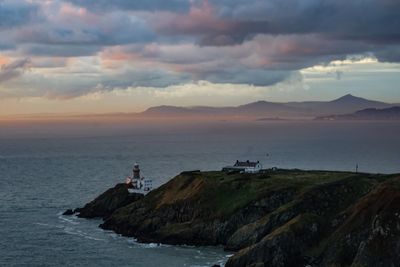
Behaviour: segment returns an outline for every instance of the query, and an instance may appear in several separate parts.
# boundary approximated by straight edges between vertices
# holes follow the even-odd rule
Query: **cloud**
[[[377,58],[379,60],[385,62],[400,62],[400,46],[398,45],[391,45],[387,46],[374,52],[374,54]]]
[[[173,70],[177,73],[185,73],[190,75],[192,80],[206,80],[217,83],[244,83],[258,85],[270,85],[286,79],[294,71],[337,59],[345,58],[345,54],[355,53],[364,48],[348,41],[330,41],[322,39],[315,35],[302,35],[276,36],[260,35],[239,45],[223,47],[203,47],[191,43],[177,44],[151,44],[143,46],[125,46],[107,49],[102,54],[102,60],[109,66],[116,68],[122,64],[131,61],[134,65],[153,66]]]
[[[29,66],[30,62],[30,58],[24,58],[26,59],[22,59],[16,60],[7,64],[2,65],[0,69],[0,84],[18,77],[22,75]]]
[[[190,82],[182,84],[168,86],[164,88],[152,87],[139,87],[117,88],[111,91],[92,92],[81,98],[89,101],[94,100],[110,98],[118,99],[118,103],[121,103],[121,109],[124,109],[124,103],[135,104],[136,111],[140,111],[145,109],[150,106],[161,105],[193,106],[206,104],[213,106],[239,105],[248,102],[256,101],[261,99],[265,99],[278,92],[291,92],[294,90],[304,90],[301,79],[301,74],[296,73],[287,81],[278,83],[272,86],[257,86],[245,84],[223,83],[214,83],[207,81],[202,81]]]
[[[383,41],[385,43],[389,41],[400,42],[400,34],[398,30],[400,26],[400,19],[397,12],[400,8],[400,2],[393,0],[386,0],[380,1],[376,0],[358,1],[338,1],[330,0],[326,1],[312,0],[305,1],[287,0],[283,1],[279,0],[273,0],[267,1],[257,0],[244,2],[235,0],[231,1],[221,1],[211,0],[210,2],[215,6],[217,16],[226,21],[234,21],[234,27],[230,28],[228,33],[244,35],[244,36],[256,33],[275,34],[300,34],[319,33],[338,38],[363,40],[373,42]]]
[[[39,19],[39,11],[40,13],[39,7],[35,4],[27,2],[29,1],[15,0],[0,0],[0,29],[15,27],[26,24]]]
[[[153,31],[144,20],[134,15],[125,12],[117,10],[103,14],[97,14],[92,12],[87,9],[56,0],[49,2],[42,2],[40,6],[41,19],[33,21],[30,23],[22,23],[16,28],[7,27],[2,30],[0,29],[0,34],[8,36],[7,40],[0,40],[0,50],[17,50],[27,56],[42,55],[71,57],[76,56],[85,56],[92,55],[100,51],[103,47],[116,45],[138,43],[145,43],[154,40],[156,36]],[[15,9],[11,14],[18,12]]]
[[[105,12],[110,10],[125,10],[148,11],[155,11],[164,10],[175,11],[179,11],[179,12],[188,10],[191,1],[187,0],[167,0],[169,1],[161,0],[134,0],[136,1],[116,0],[112,1],[106,0],[69,0],[69,2],[92,9]]]
[[[258,86],[268,86],[289,80],[300,70],[336,60],[345,60],[349,55],[374,56],[380,61],[400,62],[400,15],[400,2],[392,0],[339,1],[335,0],[309,0],[305,1],[289,0],[170,0],[125,1],[87,0],[54,0],[50,1],[30,0],[0,0],[0,35],[8,37],[0,39],[0,54],[12,58],[31,58],[31,71],[23,75],[25,68],[17,68],[13,70],[2,70],[3,78],[13,94],[40,95],[69,98],[102,90],[106,91],[134,86],[160,88],[202,81],[224,84],[244,84]],[[341,79],[341,73],[335,73],[336,78]]]
[[[146,87],[163,88],[173,84],[181,84],[186,83],[191,80],[190,74],[184,73],[177,73],[158,68],[136,68],[132,66],[126,66],[123,70],[119,69],[115,70],[111,68],[107,71],[100,69],[99,60],[95,57],[88,57],[77,59],[70,59],[66,61],[61,58],[53,58],[51,61],[47,56],[42,58],[36,58],[29,62],[29,66],[32,66],[31,70],[21,77],[23,71],[22,67],[27,65],[17,64],[9,65],[4,69],[4,78],[8,80],[7,87],[8,90],[0,90],[0,96],[4,98],[15,97],[44,97],[54,99],[70,99],[96,92],[103,92],[132,87]],[[19,79],[12,79],[20,76]]]
[[[153,17],[152,22],[157,30],[162,34],[179,35],[189,35],[198,37],[198,44],[208,46],[231,46],[262,34],[277,36],[280,35],[319,34],[321,39],[351,41],[358,42],[362,46],[369,45],[369,50],[373,52],[378,51],[380,47],[390,44],[398,47],[400,43],[400,18],[398,14],[400,7],[400,2],[392,0],[378,1],[374,0],[362,1],[337,1],[331,0],[327,1],[311,0],[306,1],[288,0],[283,1],[279,0],[263,1],[259,0],[247,1],[215,1],[196,2],[187,14],[166,13],[158,17]]]

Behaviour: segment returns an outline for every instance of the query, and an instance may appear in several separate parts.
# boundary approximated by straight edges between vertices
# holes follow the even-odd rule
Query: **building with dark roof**
[[[262,169],[262,165],[259,161],[255,162],[249,161],[250,160],[245,161],[241,161],[237,160],[233,166],[227,166],[222,169],[224,171],[236,171],[248,173],[257,173],[261,171]]]

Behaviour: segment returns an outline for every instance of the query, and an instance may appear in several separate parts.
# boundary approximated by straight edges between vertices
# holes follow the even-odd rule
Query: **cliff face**
[[[78,217],[85,218],[96,218],[94,217],[106,218],[112,214],[116,210],[140,199],[143,198],[143,194],[129,194],[128,188],[126,184],[117,184],[114,188],[110,188],[95,199],[87,204],[82,208],[78,208],[73,211],[78,213]]]
[[[378,185],[374,190],[362,198],[340,215],[341,222],[334,230],[327,240],[329,244],[322,255],[322,262],[323,266],[339,265],[364,266],[399,266],[400,262],[400,177]]]
[[[291,200],[294,195],[294,190],[288,187],[285,191],[279,187],[266,189],[262,187],[258,188],[257,184],[264,184],[266,177],[261,177],[248,184],[249,178],[242,175],[235,175],[229,178],[216,172],[213,173],[191,173],[181,174],[160,188],[148,194],[144,199],[120,209],[100,226],[105,229],[109,229],[128,236],[134,236],[144,242],[159,242],[171,244],[210,245],[224,244],[237,228],[256,220],[268,212]]]
[[[369,192],[361,198],[355,197],[356,201],[340,212],[341,208],[332,209],[324,201],[320,199],[307,208],[308,213],[303,213],[272,231],[266,234],[260,241],[241,250],[231,258],[225,266],[303,266],[307,265],[316,266],[399,266],[400,254],[400,176],[381,183],[375,186],[363,188]],[[344,196],[348,193],[353,194],[353,191],[343,184],[340,190]],[[315,210],[316,205],[323,208]],[[320,192],[325,196],[332,197]],[[343,207],[347,205],[337,205]]]
[[[208,172],[182,173],[163,186],[151,192],[143,198],[124,200],[118,197],[117,205],[108,205],[115,194],[107,194],[93,205],[88,204],[88,211],[98,210],[105,203],[111,208],[107,208],[108,215],[102,216],[105,220],[101,227],[128,236],[133,236],[143,242],[158,242],[172,244],[205,245],[224,245],[226,249],[236,251],[226,264],[227,267],[250,266],[398,266],[400,251],[400,177],[339,172],[287,170],[279,170],[265,174],[234,174],[230,175],[220,172]]]

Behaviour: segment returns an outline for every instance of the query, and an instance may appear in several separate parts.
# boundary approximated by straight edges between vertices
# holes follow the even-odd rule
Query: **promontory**
[[[199,172],[183,172],[161,186],[145,195],[129,193],[126,184],[119,184],[108,190],[84,207],[71,212],[81,217],[88,218],[100,217],[104,220],[100,227],[130,237],[134,237],[140,242],[153,242],[177,245],[222,245],[227,250],[235,252],[225,265],[229,267],[249,266],[254,267],[269,266],[273,267],[296,266],[375,266],[400,266],[400,174],[387,175],[349,172],[288,170],[275,169],[256,174],[231,173],[219,171]]]

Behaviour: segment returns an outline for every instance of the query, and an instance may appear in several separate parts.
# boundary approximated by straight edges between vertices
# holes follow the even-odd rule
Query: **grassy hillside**
[[[308,264],[319,266],[349,266],[354,263],[366,266],[375,266],[380,261],[390,265],[398,257],[393,248],[399,247],[400,232],[397,228],[400,223],[400,193],[400,175],[386,175],[332,171],[273,170],[258,174],[231,174],[219,171],[205,172],[184,172],[178,175],[162,186],[152,191],[144,197],[125,203],[127,189],[119,188],[119,193],[114,190],[88,205],[101,210],[103,203],[115,203],[107,199],[123,193],[114,212],[106,217],[101,227],[128,236],[133,236],[143,242],[158,242],[170,244],[209,245],[224,245],[226,249],[237,252],[227,263],[227,267],[254,266],[304,266]],[[385,248],[384,253],[379,248]],[[85,207],[81,212],[85,213]]]
[[[156,208],[166,205],[189,199],[198,203],[198,208],[214,210],[212,215],[217,217],[230,215],[237,210],[244,207],[250,203],[274,192],[292,191],[299,194],[320,185],[349,178],[353,178],[356,183],[373,182],[385,178],[381,175],[372,176],[368,174],[357,174],[349,172],[319,171],[285,170],[278,170],[260,174],[228,174],[220,171],[204,172],[185,172],[177,176],[165,185],[150,193],[146,198],[149,203],[154,202]]]

